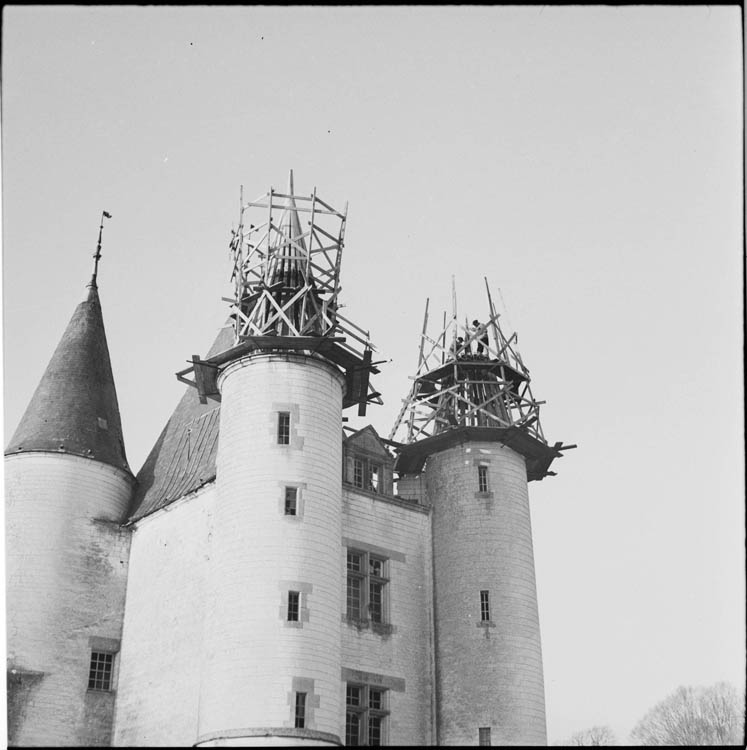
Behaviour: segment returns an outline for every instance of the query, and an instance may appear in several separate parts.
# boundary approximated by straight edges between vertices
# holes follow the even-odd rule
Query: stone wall
[[[70,455],[31,452],[6,456],[5,471],[6,506],[6,604],[8,676],[9,743],[15,745],[110,745],[116,690],[88,690],[89,669],[92,649],[114,653],[114,680],[121,637],[130,539],[129,532],[120,528],[132,491],[132,478],[123,471],[97,461]]]

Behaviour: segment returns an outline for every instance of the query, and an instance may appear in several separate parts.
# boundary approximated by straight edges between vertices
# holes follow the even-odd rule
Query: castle
[[[501,745],[546,744],[544,685],[527,483],[545,477],[566,446],[547,444],[539,424],[539,407],[513,337],[504,337],[488,289],[485,322],[458,323],[456,310],[436,333],[429,333],[427,304],[418,367],[392,433],[385,439],[370,426],[354,431],[345,426],[344,410],[381,402],[372,382],[378,370],[367,332],[342,316],[338,298],[346,216],[316,195],[295,196],[291,177],[289,188],[245,203],[231,241],[233,295],[229,320],[208,352],[177,374],[186,390],[136,477],[128,465],[98,291],[102,220],[94,274],[5,452],[8,727],[10,745],[230,746],[267,745]]]

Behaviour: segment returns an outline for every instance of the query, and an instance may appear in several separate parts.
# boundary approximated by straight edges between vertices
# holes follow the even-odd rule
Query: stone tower
[[[428,309],[427,305],[418,367],[413,386],[390,437],[401,434],[397,463],[399,493],[429,504],[432,509],[433,581],[435,637],[437,743],[445,745],[493,744],[498,745],[546,745],[546,728],[543,673],[527,481],[542,479],[563,445],[547,446],[539,422],[539,404],[531,395],[528,372],[515,348],[515,336],[505,339],[488,292],[489,314],[485,323],[470,320],[459,326],[455,308],[450,322],[436,335],[427,336]]]
[[[95,274],[85,299],[77,307],[5,452],[6,502],[6,596],[8,668],[8,732],[11,745],[109,745],[114,709],[113,664],[121,638],[130,535],[120,530],[135,484],[125,456],[119,412]]]
[[[220,437],[216,461],[216,499],[210,545],[209,616],[205,619],[197,746],[290,744],[339,745],[343,696],[340,691],[342,586],[340,543],[342,536],[342,408],[356,404],[363,410],[369,398],[370,345],[338,313],[339,274],[345,217],[316,196],[294,196],[292,175],[287,193],[271,191],[257,202],[242,204],[242,215],[231,246],[234,261],[233,346],[216,357],[193,361],[194,383],[203,397],[220,400]],[[259,215],[255,224],[248,224],[251,213]]]

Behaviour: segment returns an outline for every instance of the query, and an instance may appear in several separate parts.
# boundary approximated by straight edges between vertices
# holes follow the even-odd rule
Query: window
[[[91,654],[89,674],[88,689],[104,691],[111,691],[111,683],[113,660],[114,654],[94,651]]]
[[[364,461],[358,458],[354,458],[354,470],[353,483],[355,487],[364,488]]]
[[[348,684],[346,686],[346,719],[345,744],[350,746],[371,745],[381,745],[385,743],[386,716],[390,713],[387,709],[387,690],[382,688],[364,685]]]
[[[289,591],[288,594],[287,620],[296,622],[299,621],[299,614],[300,608],[299,604],[300,600],[300,592],[296,591]]]
[[[480,597],[481,621],[485,622],[490,620],[489,591],[485,590],[480,590]]]
[[[306,702],[306,692],[296,692],[295,697],[295,701],[294,724],[295,728],[305,728]]]
[[[285,515],[295,516],[297,513],[297,488],[293,487],[285,487]]]
[[[384,477],[382,464],[375,462],[365,458],[353,457],[353,473],[352,482],[354,486],[360,488],[379,493],[384,492]]]
[[[491,746],[491,730],[488,726],[487,728],[479,728],[479,743],[478,741],[479,746]]]
[[[278,412],[278,421],[277,440],[278,444],[286,445],[290,444],[290,412]]]
[[[385,597],[388,580],[386,576],[387,560],[368,553],[349,550],[347,554],[347,614],[348,618],[359,621],[369,620],[374,623],[383,624],[386,620],[386,604]]]
[[[482,465],[478,467],[478,491],[481,493],[486,493],[489,491],[488,480],[488,467]]]
[[[369,474],[368,489],[374,492],[380,492],[381,466],[374,464],[369,464]]]

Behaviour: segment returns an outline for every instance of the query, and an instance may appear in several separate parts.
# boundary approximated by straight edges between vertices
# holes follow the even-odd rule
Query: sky
[[[743,294],[742,20],[738,6],[167,7],[5,6],[2,33],[3,407],[7,444],[90,277],[101,211],[108,210],[98,281],[130,465],[137,472],[183,391],[174,374],[196,353],[204,356],[228,313],[230,229],[237,223],[240,186],[248,199],[285,187],[292,168],[298,194],[317,194],[337,208],[349,202],[342,272],[344,314],[369,332],[383,365],[374,382],[384,399],[361,420],[349,412],[351,427],[369,423],[387,437],[412,382],[426,297],[434,317],[450,308],[453,277],[461,316],[487,318],[484,278],[488,278],[505,333],[516,331],[548,441],[578,444],[553,466],[558,475],[530,485],[549,740],[557,744],[590,725],[610,725],[621,742],[647,710],[681,685],[745,684]]]

